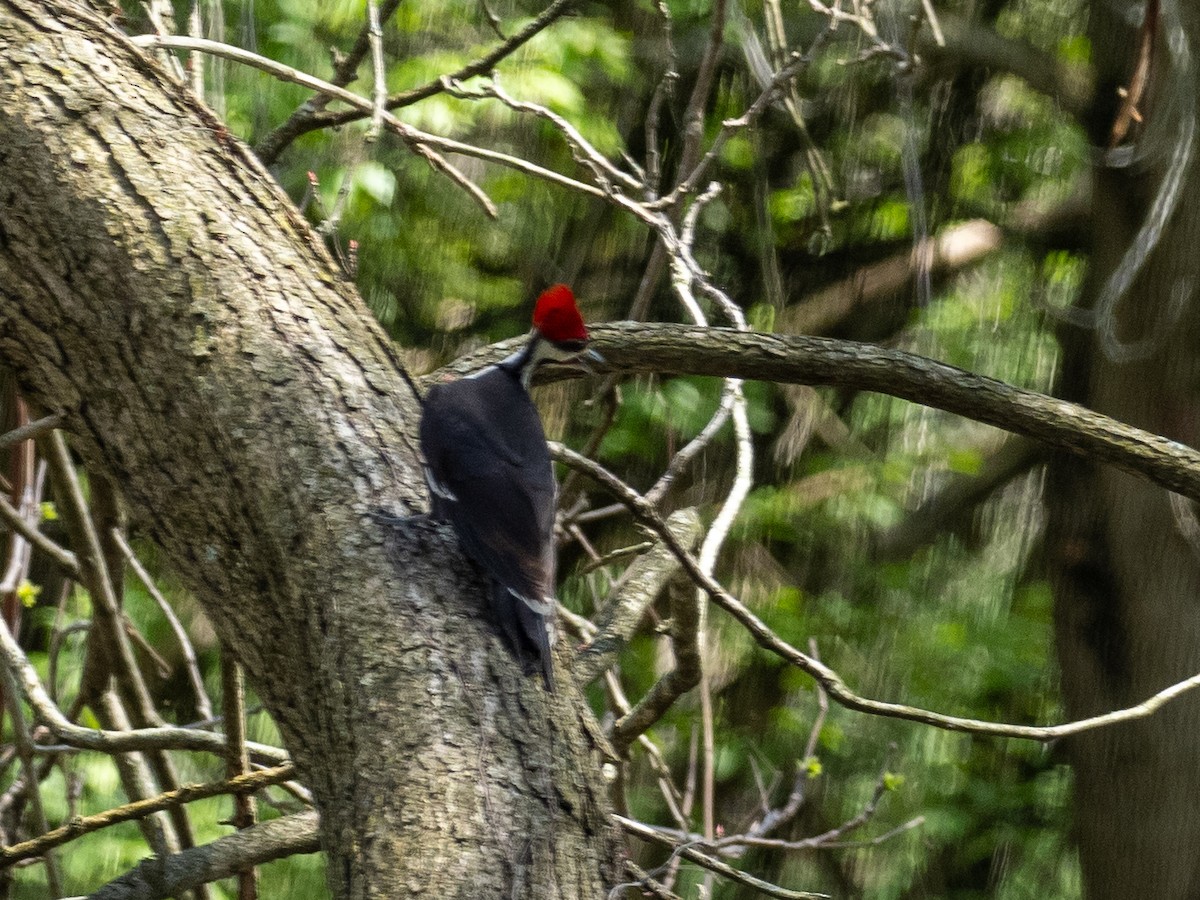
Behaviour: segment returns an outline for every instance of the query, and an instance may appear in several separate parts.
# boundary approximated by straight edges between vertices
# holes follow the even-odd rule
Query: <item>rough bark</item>
[[[1077,460],[1060,459],[1050,468],[1048,548],[1056,579],[1056,629],[1064,695],[1071,718],[1114,707],[1200,671],[1200,546],[1186,528],[1191,502],[1178,518],[1169,492],[1110,469]],[[1076,774],[1075,824],[1087,896],[1179,898],[1200,896],[1200,809],[1195,801],[1200,792],[1200,700],[1191,696],[1148,719],[1073,737],[1066,746]],[[1192,446],[1200,446],[1200,416],[1195,385],[1200,377],[1200,304],[1195,287],[1200,283],[1200,182],[1194,153],[1177,208],[1141,274],[1119,305],[1119,337],[1128,342],[1154,333],[1183,291],[1184,312],[1145,358],[1122,363],[1105,356],[1093,331],[1064,328],[1063,395],[1122,420]],[[1191,74],[1182,73],[1167,56],[1167,42],[1179,39],[1160,30],[1152,99],[1140,106],[1148,126],[1138,139],[1138,163],[1125,169],[1098,169],[1095,185],[1091,294],[1096,296],[1147,219],[1181,133],[1180,97],[1198,91],[1195,50],[1200,44],[1200,20],[1192,4],[1173,2],[1168,5],[1182,14],[1192,53]],[[1128,82],[1138,44],[1136,29],[1145,4],[1092,4],[1091,27],[1101,79],[1093,140],[1102,146],[1115,116],[1116,86]]]
[[[549,699],[536,679],[522,677],[485,620],[481,587],[443,531],[420,524],[389,531],[370,518],[374,508],[417,514],[426,503],[412,443],[419,407],[388,341],[271,179],[206,110],[104,22],[69,2],[0,1],[0,249],[0,359],[13,368],[25,395],[45,412],[62,412],[86,462],[121,486],[137,524],[159,543],[196,595],[276,719],[301,772],[317,798],[332,887],[338,897],[596,897],[610,872],[613,849],[596,750],[577,697],[569,690]]]

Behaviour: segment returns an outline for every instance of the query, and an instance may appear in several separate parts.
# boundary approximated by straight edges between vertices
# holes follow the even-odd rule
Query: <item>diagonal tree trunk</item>
[[[420,408],[388,341],[293,208],[257,163],[196,100],[92,13],[70,3],[1,0],[0,16],[0,352],[28,399],[46,412],[63,412],[82,456],[121,486],[139,527],[158,542],[195,593],[269,708],[318,803],[332,886],[337,897],[596,897],[613,877],[614,841],[606,813],[598,753],[577,694],[547,696],[536,679],[521,677],[485,621],[481,587],[443,532],[417,520],[392,532],[371,519],[373,509],[416,514],[426,507],[412,440]]]

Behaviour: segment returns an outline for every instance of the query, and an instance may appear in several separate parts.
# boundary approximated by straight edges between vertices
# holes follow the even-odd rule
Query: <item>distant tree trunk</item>
[[[282,193],[209,112],[95,15],[68,2],[0,1],[0,359],[13,369],[25,396],[43,412],[62,412],[87,462],[119,484],[140,527],[158,542],[243,664],[317,798],[332,887],[337,897],[595,898],[612,877],[613,847],[596,744],[585,726],[583,705],[569,687],[548,698],[536,677],[523,678],[486,624],[480,586],[442,531],[415,523],[392,534],[369,517],[373,509],[418,513],[426,502],[412,444],[419,408],[391,346]]]
[[[1173,505],[1170,493],[1108,468],[1060,458],[1051,468],[1049,550],[1057,588],[1056,624],[1064,693],[1070,718],[1128,705],[1200,670],[1200,535],[1193,503]],[[1072,738],[1067,748],[1076,773],[1075,824],[1088,897],[1200,897],[1200,698],[1187,697],[1150,718]],[[1098,331],[1064,328],[1063,395],[1109,415],[1197,448],[1200,444],[1200,186],[1194,147],[1166,229],[1116,311],[1116,336],[1126,343],[1150,337],[1145,353],[1128,360],[1103,349]],[[1138,106],[1147,123],[1136,143],[1136,157],[1128,167],[1096,169],[1090,299],[1094,306],[1128,248],[1139,244],[1138,230],[1155,216],[1156,198],[1188,142],[1194,142],[1200,30],[1194,4],[1163,0],[1163,21],[1156,34],[1150,93]],[[1143,3],[1092,3],[1090,25],[1100,79],[1092,140],[1103,147],[1117,113],[1118,87],[1128,85],[1136,63]],[[1186,47],[1174,31],[1180,23],[1187,37]]]

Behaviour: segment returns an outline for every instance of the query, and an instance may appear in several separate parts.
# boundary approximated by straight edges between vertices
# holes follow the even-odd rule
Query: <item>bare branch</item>
[[[197,711],[201,719],[207,720],[213,717],[212,705],[206,690],[195,650],[185,629],[169,603],[159,590],[151,577],[119,530],[114,529],[112,537],[124,554],[133,571],[156,603],[166,619],[180,646],[186,670],[195,695]]]
[[[134,869],[90,894],[91,900],[164,900],[200,885],[231,876],[241,868],[262,864],[293,855],[319,852],[318,818],[316,812],[303,812],[276,819],[166,858],[145,860]]]
[[[678,569],[678,561],[660,541],[648,552],[638,558],[623,574],[597,618],[597,632],[586,647],[580,651],[571,668],[580,684],[589,683],[609,667],[634,633],[647,608],[657,597],[668,580]],[[667,526],[678,538],[680,545],[694,547],[700,531],[700,520],[696,511],[690,508],[674,512],[667,520]]]
[[[1200,502],[1200,451],[1116,420],[1073,403],[982,376],[911,353],[853,341],[664,324],[616,323],[588,327],[594,345],[607,362],[593,368],[603,373],[730,376],[783,383],[839,386],[880,393],[937,408],[1037,440],[1051,447],[1111,465]],[[517,340],[491,345],[420,379],[429,384],[447,372],[469,372],[503,358],[518,344]],[[546,366],[535,383],[547,383],[588,374],[569,366]]]
[[[133,821],[163,810],[204,799],[227,794],[245,796],[269,786],[276,785],[295,776],[293,764],[285,763],[277,766],[211,783],[189,785],[145,799],[129,803],[91,816],[75,818],[61,827],[48,831],[36,838],[6,847],[0,847],[0,870],[21,860],[42,855],[85,834],[100,830],[123,822]]]
[[[0,619],[0,656],[18,683],[22,693],[36,715],[60,741],[72,747],[109,753],[164,749],[196,750],[223,755],[225,748],[224,736],[215,733],[169,726],[137,729],[128,731],[107,731],[79,726],[68,720],[48,695],[37,674],[5,623]],[[286,751],[263,744],[249,743],[250,752],[259,760],[273,765],[288,760]]]
[[[337,126],[361,119],[374,111],[357,106],[353,111],[329,113],[322,108],[328,102],[327,98],[309,112],[304,108],[319,98],[314,98],[295,112],[288,120],[269,135],[256,147],[256,153],[267,164],[273,163],[283,149],[299,136],[317,129]],[[576,0],[556,0],[522,29],[490,52],[446,77],[456,82],[491,72],[499,62],[514,52],[568,11]],[[438,78],[421,87],[400,93],[388,98],[385,105],[388,110],[407,106],[441,93],[445,88],[445,78]],[[383,20],[389,15],[388,6],[394,7],[398,4],[394,1],[384,5]],[[359,40],[365,54],[365,31]],[[335,84],[340,87],[348,83],[335,78]],[[360,53],[354,66],[363,58]]]
[[[902,704],[875,700],[861,696],[850,689],[838,673],[817,659],[803,653],[780,638],[758,617],[703,570],[692,556],[678,544],[661,518],[648,502],[600,465],[556,444],[551,445],[556,458],[588,474],[615,494],[644,523],[663,539],[680,560],[690,577],[721,607],[743,626],[760,646],[774,653],[816,679],[836,702],[847,708],[870,714],[912,721],[951,731],[1045,742],[1118,723],[1149,716],[1172,700],[1200,686],[1200,673],[1156,693],[1140,704],[1088,718],[1050,726],[1025,726],[991,722],[946,715]]]
[[[827,896],[823,894],[785,889],[740,871],[713,857],[696,850],[690,842],[686,843],[677,842],[657,829],[618,815],[612,818],[627,833],[647,841],[671,848],[673,853],[731,880],[755,889],[768,896],[790,900],[826,900]]]

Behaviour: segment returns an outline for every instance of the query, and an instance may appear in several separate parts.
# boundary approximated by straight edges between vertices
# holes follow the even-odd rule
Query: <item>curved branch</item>
[[[109,753],[171,749],[189,750],[225,754],[225,740],[222,734],[167,725],[122,731],[93,729],[72,723],[51,699],[40,679],[6,624],[0,619],[0,661],[13,675],[22,694],[37,716],[60,741],[71,747]],[[249,743],[249,747],[255,760],[277,764],[289,760],[286,751],[265,744]]]
[[[870,714],[912,721],[951,731],[1046,742],[1093,729],[1148,716],[1179,696],[1200,686],[1200,673],[1168,687],[1137,705],[1088,718],[1051,726],[1025,726],[991,722],[946,715],[915,707],[863,697],[849,688],[837,672],[814,657],[807,655],[780,638],[757,616],[702,569],[694,557],[682,547],[653,507],[639,494],[602,466],[559,445],[551,444],[555,457],[598,481],[620,499],[640,521],[652,529],[675,554],[692,580],[747,630],[758,644],[810,675],[823,686],[831,698],[846,708]]]
[[[661,324],[616,323],[589,327],[593,345],[606,361],[592,368],[600,373],[728,376],[784,383],[837,386],[885,394],[949,412],[1040,441],[1051,447],[1108,464],[1200,502],[1200,452],[1178,442],[1156,435],[1067,401],[1017,387],[911,353],[845,340]],[[420,380],[424,385],[448,372],[464,374],[504,357],[519,341],[499,343],[462,358]],[[539,383],[589,374],[568,366],[543,367]]]

